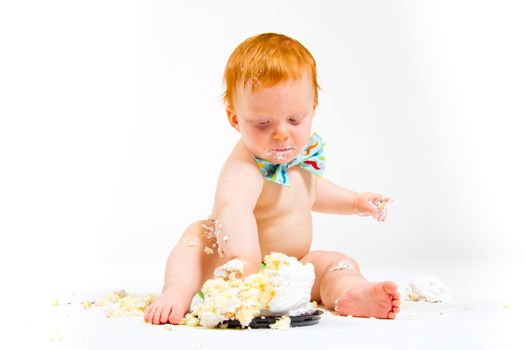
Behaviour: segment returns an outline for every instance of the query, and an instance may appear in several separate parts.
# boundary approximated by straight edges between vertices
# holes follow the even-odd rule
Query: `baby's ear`
[[[238,131],[240,131],[239,128],[237,116],[234,110],[230,107],[226,107],[226,111],[230,125]]]

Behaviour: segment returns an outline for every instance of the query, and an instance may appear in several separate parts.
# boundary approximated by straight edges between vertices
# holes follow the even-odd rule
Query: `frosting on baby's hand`
[[[364,213],[358,214],[361,216],[366,216],[370,215],[378,221],[383,222],[381,221],[385,221],[387,214],[387,205],[393,202],[392,198],[387,197],[383,197],[378,199],[372,200],[374,199],[368,199],[368,206],[375,212],[371,213]]]

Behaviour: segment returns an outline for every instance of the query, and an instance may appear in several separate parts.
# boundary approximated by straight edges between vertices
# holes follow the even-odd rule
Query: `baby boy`
[[[400,302],[396,284],[390,281],[370,282],[363,277],[356,261],[343,253],[332,251],[310,251],[312,239],[312,211],[345,215],[356,214],[372,216],[382,222],[385,218],[385,206],[391,199],[375,193],[358,193],[337,186],[320,176],[324,170],[323,141],[317,134],[311,134],[311,126],[318,99],[318,86],[315,60],[307,49],[297,41],[281,34],[265,33],[248,38],[237,47],[231,55],[225,70],[226,89],[224,96],[228,121],[241,136],[226,160],[218,180],[211,219],[196,222],[188,227],[168,258],[162,294],[145,311],[145,321],[155,324],[169,323],[178,324],[188,310],[193,297],[207,279],[212,278],[215,269],[233,259],[241,260],[244,265],[244,276],[258,272],[262,257],[272,252],[280,252],[314,265],[316,278],[312,290],[312,299],[342,315],[393,319],[399,311]]]

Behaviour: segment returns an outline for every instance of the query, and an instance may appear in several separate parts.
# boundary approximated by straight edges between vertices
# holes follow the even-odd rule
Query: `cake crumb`
[[[144,295],[129,294],[123,289],[111,293],[104,297],[98,298],[95,302],[88,300],[83,301],[81,304],[85,310],[94,307],[98,307],[103,308],[106,312],[105,317],[109,318],[141,316],[152,303],[155,299],[154,294]]]
[[[280,319],[273,324],[270,325],[270,328],[273,329],[282,330],[289,329],[290,327],[291,320],[289,316],[285,315],[283,315]]]
[[[414,301],[420,301],[433,303],[437,303],[450,302],[451,298],[450,292],[443,282],[436,277],[432,276],[423,275],[411,281],[410,281],[407,287],[407,300]]]
[[[198,238],[194,237],[190,238],[186,238],[183,242],[184,244],[185,242],[188,247],[194,247],[200,244],[200,242]]]
[[[51,336],[50,336],[49,340],[53,342],[62,342],[64,340],[64,336],[56,329],[55,328],[52,332]]]
[[[52,305],[55,306],[59,306],[60,304],[60,303],[59,299],[56,298],[52,300]]]
[[[209,255],[213,254],[214,253],[213,249],[210,248],[206,246],[204,249],[204,252]]]
[[[199,319],[197,318],[192,318],[188,320],[187,320],[186,324],[187,326],[198,327],[199,325]]]

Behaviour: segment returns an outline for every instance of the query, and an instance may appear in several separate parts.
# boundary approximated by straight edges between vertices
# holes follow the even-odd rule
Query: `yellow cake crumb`
[[[214,253],[213,249],[210,248],[206,246],[204,249],[204,252],[209,255],[213,254]]]
[[[270,328],[280,330],[290,329],[291,320],[289,316],[285,315],[273,324],[270,325]]]
[[[94,302],[87,300],[82,303],[83,309],[88,309],[94,306],[104,308],[106,309],[106,318],[142,316],[146,309],[155,299],[155,295],[138,296],[140,295],[129,294],[123,290],[119,290],[109,294],[105,297],[99,298]]]
[[[61,342],[64,340],[64,336],[57,330],[59,329],[54,329],[51,334],[49,338],[50,341],[55,342]]]
[[[194,327],[198,327],[199,325],[199,319],[197,318],[191,318],[186,321],[186,325]]]

